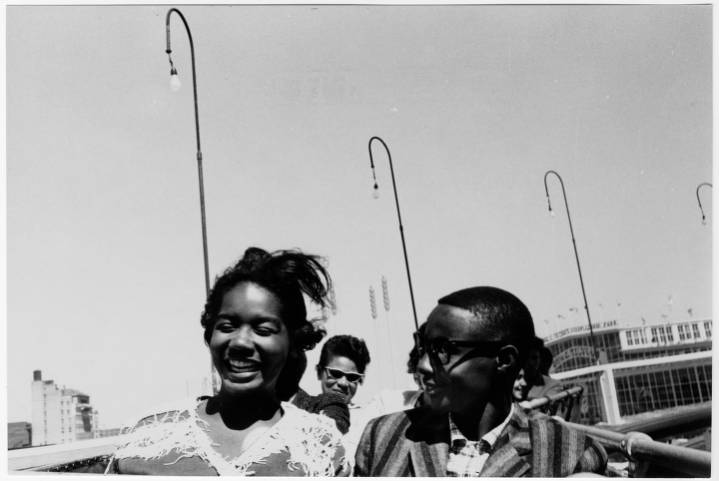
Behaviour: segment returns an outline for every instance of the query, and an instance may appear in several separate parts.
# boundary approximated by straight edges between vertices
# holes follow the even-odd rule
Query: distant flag
[[[377,311],[375,295],[374,289],[371,285],[369,288],[369,298],[371,314],[372,318],[375,319],[377,318]]]
[[[642,323],[644,326],[646,323],[646,319],[643,317],[641,317]]]
[[[563,315],[559,314],[557,314],[557,317],[561,319],[565,319],[565,317]]]
[[[661,314],[661,316],[663,319],[667,319],[669,317],[665,314]]]
[[[575,307],[572,307],[568,309],[570,310],[568,311],[572,312],[576,312],[579,310]]]
[[[690,307],[687,311],[690,317],[693,317],[693,309],[691,308]]]

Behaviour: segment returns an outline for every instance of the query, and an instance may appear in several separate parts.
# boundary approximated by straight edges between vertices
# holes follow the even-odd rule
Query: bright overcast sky
[[[472,285],[494,285],[514,292],[529,306],[541,335],[586,322],[561,189],[554,178],[549,187],[557,216],[548,215],[543,180],[545,170],[556,169],[564,178],[592,318],[597,322],[618,318],[621,327],[684,318],[711,317],[711,189],[701,191],[709,222],[703,226],[695,195],[697,184],[712,180],[712,6],[476,6],[450,7],[322,6],[182,7],[195,41],[211,276],[217,275],[253,244],[270,250],[295,247],[327,257],[336,286],[338,313],[328,322],[329,334],[350,333],[367,339],[372,358],[367,380],[357,396],[362,402],[382,388],[412,386],[404,371],[413,320],[388,164],[379,144],[375,156],[381,197],[373,201],[367,142],[372,135],[382,136],[392,151],[418,314],[421,323],[441,296]],[[7,84],[8,420],[29,420],[32,371],[90,395],[104,427],[115,427],[164,402],[199,392],[210,363],[199,323],[204,294],[189,45],[180,18],[172,17],[173,56],[184,86],[171,94],[165,43],[165,6],[69,7],[8,6],[7,11]],[[368,287],[381,292],[381,275],[388,279],[392,307],[373,321],[369,312]],[[320,388],[310,372],[302,386],[313,394]]]

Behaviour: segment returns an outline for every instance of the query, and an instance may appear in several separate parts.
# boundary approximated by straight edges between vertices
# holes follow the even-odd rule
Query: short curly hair
[[[319,366],[326,366],[331,356],[341,356],[346,357],[355,363],[360,373],[364,373],[367,365],[370,363],[370,358],[369,351],[363,339],[357,338],[350,335],[336,335],[326,341],[321,350]]]
[[[439,299],[437,303],[468,310],[481,320],[490,341],[506,342],[515,346],[518,351],[518,365],[524,365],[527,359],[529,351],[536,342],[533,320],[530,312],[524,303],[518,298],[509,292],[499,288],[488,286],[478,286],[460,290]]]

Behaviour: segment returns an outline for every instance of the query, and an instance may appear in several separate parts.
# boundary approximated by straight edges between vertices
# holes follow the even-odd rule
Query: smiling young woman
[[[200,398],[190,405],[145,418],[134,428],[129,442],[116,452],[107,472],[126,474],[191,475],[323,476],[346,475],[349,471],[340,434],[332,420],[325,416],[307,412],[286,401],[297,392],[299,381],[293,365],[323,337],[308,321],[303,293],[319,305],[325,305],[330,284],[329,276],[317,258],[297,251],[280,251],[269,253],[259,248],[249,248],[239,262],[217,279],[210,293],[201,319],[205,340],[221,381],[219,392],[214,396]]]

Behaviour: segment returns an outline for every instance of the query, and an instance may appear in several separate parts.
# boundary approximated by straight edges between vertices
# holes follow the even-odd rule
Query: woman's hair
[[[326,366],[331,356],[341,356],[346,357],[354,362],[359,372],[364,374],[367,364],[370,364],[370,356],[367,346],[363,340],[350,335],[337,335],[327,340],[323,346],[320,355],[319,366]]]
[[[295,369],[304,357],[303,351],[313,349],[325,334],[316,328],[307,320],[307,312],[303,295],[307,295],[309,299],[323,307],[329,306],[328,293],[331,287],[331,278],[317,256],[305,254],[297,250],[283,250],[271,252],[255,247],[249,247],[241,259],[216,279],[207,299],[201,318],[201,324],[204,329],[204,339],[209,342],[216,317],[219,313],[225,294],[239,284],[245,282],[256,284],[273,293],[280,300],[282,320],[289,334],[290,342],[290,350],[287,361],[278,381],[277,388],[279,399],[286,400],[296,392],[302,374]]]

